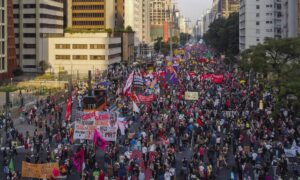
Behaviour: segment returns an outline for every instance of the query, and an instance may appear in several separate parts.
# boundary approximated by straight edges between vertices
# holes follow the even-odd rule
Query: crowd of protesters
[[[86,141],[79,144],[74,143],[73,135],[74,131],[72,123],[65,123],[62,117],[63,108],[56,100],[50,98],[44,101],[38,101],[35,107],[25,114],[28,124],[36,125],[36,130],[31,137],[28,132],[24,135],[13,128],[13,122],[6,136],[8,149],[3,151],[3,161],[4,173],[12,179],[16,176],[9,168],[9,159],[18,153],[12,142],[18,140],[28,151],[24,158],[28,162],[34,163],[59,162],[61,174],[69,177],[77,173],[73,166],[72,156],[80,151],[84,150],[84,161],[79,173],[81,179],[96,179],[103,180],[109,178],[122,179],[135,179],[142,180],[151,178],[161,180],[188,179],[247,179],[286,179],[290,176],[299,178],[299,150],[292,159],[288,156],[284,150],[299,147],[299,124],[295,119],[293,110],[283,106],[275,117],[276,93],[273,87],[261,83],[254,78],[250,83],[244,73],[228,67],[218,56],[211,55],[206,61],[199,61],[207,52],[212,51],[201,45],[196,45],[185,52],[195,51],[194,60],[186,59],[178,63],[174,71],[176,81],[169,81],[160,77],[160,72],[164,72],[178,60],[165,60],[162,65],[153,65],[152,73],[142,66],[136,67],[119,67],[108,70],[107,77],[101,80],[109,81],[107,88],[108,106],[116,105],[121,116],[126,117],[126,128],[124,133],[118,131],[118,137],[116,142],[110,142],[103,154],[99,155],[99,150],[94,147],[91,142]],[[155,85],[133,86],[130,90],[130,95],[124,94],[123,90],[127,78],[133,71],[147,81]],[[139,111],[134,111],[133,102],[138,101],[139,95],[145,96],[154,95],[154,99],[147,103],[138,102]],[[78,101],[82,100],[82,95],[74,91],[73,96],[73,106],[79,106],[78,112],[82,107]],[[223,74],[222,80],[217,82],[202,76],[202,74]],[[185,91],[198,92],[198,98],[191,100],[185,100]],[[78,84],[76,90],[87,91],[83,84]],[[291,165],[297,167],[290,170]]]

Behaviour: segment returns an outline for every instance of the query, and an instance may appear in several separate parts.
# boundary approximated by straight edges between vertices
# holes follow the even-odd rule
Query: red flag
[[[139,99],[135,92],[134,91],[131,95],[131,100],[136,103],[140,103]]]
[[[77,171],[78,172],[82,171],[81,170],[81,167],[84,161],[84,150],[82,147],[82,149],[74,154],[73,160],[73,164],[75,168]]]
[[[100,133],[95,129],[94,131],[93,142],[96,147],[98,147],[104,151],[105,151],[107,145],[107,141],[103,138],[102,137]]]
[[[197,120],[198,125],[201,127],[203,126],[203,123],[199,117]]]
[[[71,95],[69,95],[67,102],[66,110],[65,121],[69,121],[71,114],[71,106],[72,102]]]
[[[215,75],[215,73],[212,77],[212,81],[217,84],[218,84],[222,83],[224,79],[224,75],[222,74]]]

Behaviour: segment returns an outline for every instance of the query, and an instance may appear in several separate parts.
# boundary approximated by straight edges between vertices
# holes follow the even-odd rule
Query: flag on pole
[[[130,88],[133,82],[134,74],[134,72],[132,72],[129,76],[126,82],[126,84],[123,90],[123,93],[126,94],[126,93]]]
[[[82,147],[81,150],[80,150],[74,154],[73,160],[73,164],[75,168],[77,171],[77,172],[81,172],[81,168],[84,162],[84,150]]]
[[[70,120],[71,112],[71,107],[72,99],[70,94],[67,101],[66,111],[65,120],[65,121],[69,121]]]
[[[134,91],[131,95],[131,100],[136,103],[140,103],[140,101],[138,97]]]
[[[140,112],[140,110],[136,103],[133,101],[133,112],[141,113]]]
[[[96,147],[98,147],[104,151],[105,151],[107,145],[107,141],[103,138],[102,138],[101,134],[97,131],[97,129],[94,130],[93,142]]]
[[[14,166],[13,161],[11,158],[8,166],[8,167],[11,172],[15,171],[14,170]]]

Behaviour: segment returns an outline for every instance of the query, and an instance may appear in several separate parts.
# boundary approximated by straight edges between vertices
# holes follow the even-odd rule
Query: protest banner
[[[198,100],[199,99],[199,95],[198,92],[192,92],[186,91],[185,94],[185,100]]]
[[[75,123],[73,138],[75,139],[86,140],[92,140],[93,136],[94,129],[97,127],[94,125],[84,125],[78,122]]]
[[[145,96],[141,95],[138,96],[138,97],[140,101],[141,102],[145,103],[150,102],[154,100],[154,95]]]
[[[103,138],[107,141],[116,141],[117,137],[118,124],[117,123],[111,124],[109,121],[105,120],[103,121],[95,121],[95,124],[91,125],[83,124],[79,122],[76,122],[75,125],[74,132],[74,136],[73,134],[74,139],[87,140],[92,140],[93,138],[95,128],[96,129],[100,132]]]
[[[116,124],[113,126],[97,126],[97,130],[99,131],[103,138],[104,139],[107,141],[116,141],[117,135],[118,125]]]
[[[23,161],[22,162],[22,169],[21,174],[23,178],[31,178],[46,179],[50,179],[52,176],[52,171],[54,168],[59,169],[59,167],[58,163],[52,163],[38,164],[34,164]]]

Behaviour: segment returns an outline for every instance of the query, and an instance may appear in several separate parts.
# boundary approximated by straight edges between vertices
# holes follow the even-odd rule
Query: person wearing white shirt
[[[169,170],[167,170],[164,175],[164,180],[171,180],[171,172],[170,174]]]

